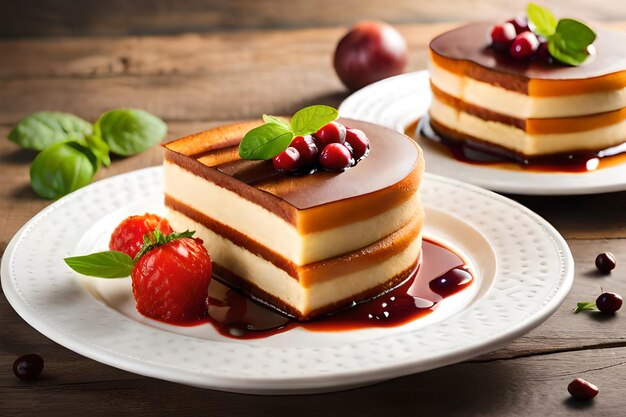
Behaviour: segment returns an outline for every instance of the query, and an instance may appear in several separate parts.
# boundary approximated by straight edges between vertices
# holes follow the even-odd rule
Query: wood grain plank
[[[218,76],[224,73],[243,73],[253,76],[257,70],[273,70],[281,72],[307,72],[316,67],[329,67],[335,45],[345,32],[346,28],[254,31],[241,33],[189,34],[170,36],[101,37],[89,38],[23,39],[0,41],[0,54],[10,65],[0,66],[0,79],[43,77],[93,77],[123,75],[145,75],[202,74]],[[412,54],[408,65],[412,68],[426,67],[426,48],[431,38],[455,26],[448,24],[398,25],[397,27],[407,40]]]
[[[516,0],[475,0],[470,3],[464,0],[451,0],[437,3],[435,7],[432,2],[407,0],[370,0],[366,2],[358,0],[318,0],[314,2],[303,0],[265,0],[261,2],[253,0],[214,0],[209,2],[201,0],[190,0],[183,2],[172,0],[136,0],[132,2],[121,0],[110,0],[106,2],[77,0],[58,1],[50,0],[24,0],[17,2],[6,2],[0,15],[0,36],[99,35],[166,34],[195,31],[209,32],[277,28],[298,28],[349,25],[358,20],[373,19],[397,23],[423,23],[441,21],[493,19],[504,19],[523,11],[525,5]],[[542,2],[552,8],[556,15],[589,19],[612,20],[626,17],[626,4],[618,0],[591,2],[583,0],[550,0]]]
[[[221,416],[249,415],[268,416],[295,416],[346,415],[370,416],[391,415],[506,416],[535,415],[568,416],[575,412],[606,416],[619,416],[626,404],[623,388],[626,360],[626,348],[569,352],[485,363],[463,363],[348,391],[318,395],[286,396],[252,396],[198,389],[148,378],[138,378],[132,375],[71,354],[62,359],[48,357],[46,370],[41,380],[33,383],[24,383],[5,373],[0,374],[1,395],[0,410],[1,415],[36,415],[40,416],[81,415],[88,409],[91,416],[128,415],[172,416],[202,415]],[[599,386],[600,395],[592,403],[579,403],[570,400],[565,387],[574,377],[582,377]],[[12,358],[2,355],[0,362],[5,369]]]

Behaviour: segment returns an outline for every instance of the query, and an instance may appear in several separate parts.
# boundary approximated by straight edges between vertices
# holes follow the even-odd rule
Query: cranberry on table
[[[331,143],[324,148],[320,154],[319,159],[320,165],[329,170],[336,171],[340,171],[350,166],[352,160],[352,156],[349,150],[343,145],[339,143]]]
[[[339,42],[335,51],[334,60],[334,67],[339,78],[350,90],[356,90],[387,77],[401,74],[404,70],[407,60],[407,42],[398,31],[389,25],[379,22],[366,21],[356,24]]]
[[[363,157],[367,152],[369,148],[369,140],[364,132],[358,129],[354,129],[348,128],[346,131],[346,137],[345,139],[346,143],[350,145],[354,159],[357,160]]]
[[[509,50],[510,55],[514,57],[514,58],[523,59],[532,57],[538,49],[539,45],[539,41],[536,35],[531,32],[527,31],[517,35],[513,41]]]
[[[602,313],[607,314],[613,314],[621,308],[623,302],[621,296],[615,293],[605,292],[598,297],[596,301],[596,306]]]
[[[598,387],[581,378],[576,378],[568,385],[567,389],[571,396],[576,399],[581,400],[590,400],[597,396],[599,392]]]
[[[44,362],[42,357],[36,354],[29,354],[18,357],[13,364],[13,371],[16,377],[23,380],[33,380],[37,378],[42,371],[44,366]]]
[[[314,136],[318,149],[322,149],[326,146],[331,143],[338,143],[343,144],[345,140],[346,134],[346,128],[341,124],[337,122],[330,122],[319,129],[314,135]]]
[[[298,169],[301,165],[301,158],[300,154],[296,148],[290,146],[284,151],[273,157],[272,160],[273,165],[276,170],[285,171],[293,171]]]
[[[512,23],[506,22],[507,23],[498,24],[494,25],[490,33],[491,41],[493,46],[498,49],[504,49],[508,48],[516,37],[517,33],[515,27]]]
[[[318,149],[312,136],[308,135],[304,136],[297,136],[291,141],[290,147],[295,148],[298,152],[302,160],[302,164],[306,165],[310,165],[316,160],[318,153]]]
[[[596,267],[599,271],[607,274],[611,272],[616,266],[616,260],[613,254],[608,252],[600,254],[596,257],[595,262]]]

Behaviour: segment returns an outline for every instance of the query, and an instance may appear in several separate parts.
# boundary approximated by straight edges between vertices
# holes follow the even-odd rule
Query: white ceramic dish
[[[549,224],[524,207],[508,199],[473,186],[430,174],[425,175],[422,192],[428,220],[424,235],[456,249],[466,258],[476,277],[476,282],[466,290],[445,300],[433,314],[400,327],[342,332],[310,332],[298,328],[264,339],[244,341],[222,337],[208,324],[189,328],[172,326],[145,318],[135,312],[129,279],[105,280],[81,277],[64,264],[63,257],[106,249],[108,238],[115,225],[127,215],[162,210],[162,168],[156,167],[129,173],[97,182],[57,201],[31,219],[12,239],[2,259],[2,288],[11,305],[33,327],[54,341],[89,358],[135,373],[191,385],[221,390],[263,394],[319,392],[336,390],[380,381],[453,363],[493,350],[539,325],[557,309],[568,292],[573,278],[573,260],[565,241]]]
[[[415,139],[424,150],[427,172],[454,178],[495,191],[507,193],[535,195],[560,195],[591,194],[626,190],[626,163],[585,173],[563,173],[520,171],[494,168],[486,165],[469,164],[457,160],[429,140],[416,135]],[[355,92],[344,101],[339,109],[342,117],[358,119],[380,124],[404,132],[406,127],[427,113],[431,98],[428,72],[424,70],[398,76],[380,81]]]

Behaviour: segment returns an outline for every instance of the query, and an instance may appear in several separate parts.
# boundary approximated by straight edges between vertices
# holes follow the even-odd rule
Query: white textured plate
[[[64,264],[63,257],[105,249],[108,237],[118,221],[130,214],[162,210],[162,168],[156,167],[133,172],[97,182],[53,203],[23,226],[9,244],[2,260],[2,287],[10,303],[29,324],[51,339],[83,355],[113,366],[144,375],[207,388],[250,393],[296,393],[329,391],[376,382],[453,363],[493,350],[540,324],[556,310],[568,292],[573,278],[573,261],[566,243],[556,230],[538,216],[515,202],[485,190],[428,173],[423,182],[422,193],[427,215],[426,236],[451,246],[463,254],[476,276],[476,282],[466,290],[445,300],[433,314],[400,327],[342,332],[310,332],[297,328],[265,339],[242,341],[222,337],[208,324],[190,328],[171,326],[142,317],[134,310],[129,280],[102,280],[79,277]]]
[[[626,190],[626,163],[585,173],[560,173],[521,171],[501,169],[484,165],[465,163],[457,160],[431,141],[415,135],[416,140],[424,150],[427,172],[454,178],[500,192],[520,194],[551,195],[591,194]],[[366,87],[349,96],[341,105],[339,109],[342,117],[353,118],[380,124],[404,132],[406,127],[427,113],[431,99],[428,71],[423,70],[417,72],[409,73],[383,80]]]

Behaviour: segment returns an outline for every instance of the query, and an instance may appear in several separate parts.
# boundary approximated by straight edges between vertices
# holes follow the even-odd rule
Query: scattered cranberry
[[[547,61],[551,58],[548,48],[548,42],[545,40],[540,40],[540,43],[537,50],[536,55],[539,60]]]
[[[319,159],[320,164],[325,168],[329,170],[338,171],[344,170],[346,168],[352,163],[352,156],[346,146],[339,143],[330,143],[324,148],[320,154]]]
[[[287,171],[293,171],[298,169],[301,165],[301,159],[300,154],[296,148],[290,146],[284,151],[277,155],[272,159],[273,165],[276,170]]]
[[[508,20],[507,23],[509,23],[513,25],[517,34],[521,34],[522,33],[530,30],[526,16],[520,15],[521,16],[517,16],[513,19]]]
[[[362,22],[355,25],[338,43],[334,56],[334,67],[339,78],[350,90],[356,90],[374,82],[403,72],[407,61],[407,43],[401,34],[391,26],[380,22]]]
[[[350,145],[352,152],[351,152],[355,160],[358,160],[364,156],[365,156],[369,148],[369,140],[363,131],[357,129],[353,129],[347,128],[345,142]]]
[[[297,150],[302,160],[302,164],[309,166],[313,164],[316,159],[318,155],[318,149],[311,135],[305,136],[296,136],[289,145]]]
[[[578,400],[590,400],[597,396],[599,390],[596,386],[592,384],[587,381],[580,378],[576,378],[568,385],[567,389],[572,397]]]
[[[528,58],[534,55],[538,49],[539,45],[539,41],[536,35],[531,32],[527,31],[521,34],[517,35],[513,41],[509,50],[510,55],[518,59],[523,59]]]
[[[602,313],[607,314],[613,314],[621,308],[622,304],[622,300],[621,296],[615,293],[605,292],[598,297],[596,301],[596,306]]]
[[[326,147],[329,143],[338,143],[343,144],[345,140],[346,134],[346,128],[342,124],[335,122],[330,122],[318,130],[314,135],[318,149],[322,149]]]
[[[23,380],[33,380],[37,378],[42,371],[44,366],[44,362],[42,357],[36,354],[29,354],[18,357],[13,364],[13,371],[16,377]]]
[[[508,49],[511,44],[516,37],[517,33],[516,32],[515,27],[512,23],[506,22],[507,23],[498,24],[493,27],[490,34],[491,38],[492,46],[498,49]]]
[[[598,255],[595,260],[595,264],[597,269],[601,272],[607,274],[611,272],[616,266],[616,260],[613,254],[608,252],[606,252]]]

